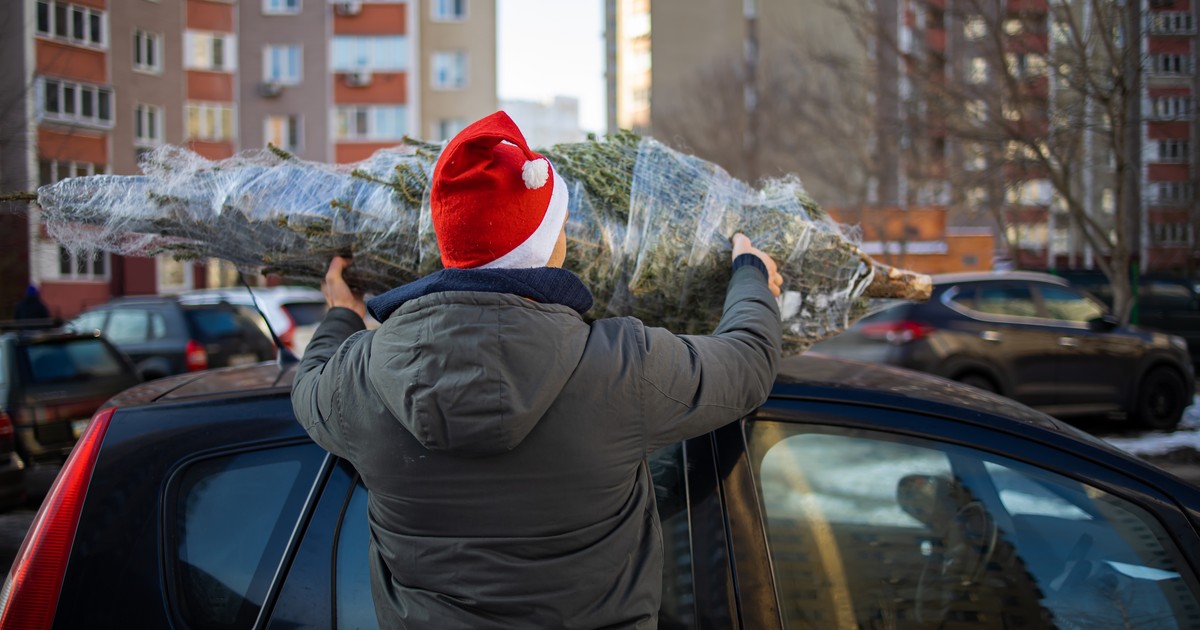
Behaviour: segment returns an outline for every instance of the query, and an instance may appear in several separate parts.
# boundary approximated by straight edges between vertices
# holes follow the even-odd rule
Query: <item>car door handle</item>
[[[1079,344],[1077,339],[1070,337],[1060,337],[1057,341],[1058,345],[1065,347],[1069,347],[1073,348],[1078,346]]]
[[[1002,341],[1003,335],[997,331],[989,330],[981,333],[980,336],[984,341],[995,343]]]

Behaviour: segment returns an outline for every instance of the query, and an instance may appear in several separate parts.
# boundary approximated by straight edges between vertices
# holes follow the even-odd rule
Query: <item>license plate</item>
[[[231,366],[249,365],[257,362],[257,356],[251,353],[243,353],[241,354],[234,354],[230,356],[228,363]]]
[[[71,421],[71,425],[72,433],[74,438],[77,440],[86,429],[89,423],[89,420],[85,419]]]

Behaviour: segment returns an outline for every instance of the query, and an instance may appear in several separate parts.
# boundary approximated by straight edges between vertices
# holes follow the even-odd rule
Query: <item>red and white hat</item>
[[[567,187],[545,158],[530,150],[522,133],[508,115],[500,111],[467,126],[447,144],[435,166],[430,194],[432,218],[444,268],[528,268],[545,266],[550,259],[566,219],[568,200]]]

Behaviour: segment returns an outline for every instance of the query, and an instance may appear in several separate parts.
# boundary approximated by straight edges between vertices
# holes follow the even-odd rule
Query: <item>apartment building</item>
[[[137,174],[142,156],[162,144],[184,145],[203,159],[217,160],[270,144],[310,161],[347,163],[358,161],[409,136],[443,141],[470,122],[496,110],[496,12],[494,0],[14,0],[0,6],[0,48],[7,54],[0,78],[0,130],[0,178],[5,190],[28,190],[69,177],[104,173]],[[107,254],[81,255],[64,248],[48,234],[33,206],[28,215],[0,215],[0,268],[7,285],[0,304],[16,302],[28,281],[38,286],[52,312],[65,317],[115,296],[174,292],[233,283],[237,273],[219,260],[200,263]]]
[[[1053,79],[1052,60],[1066,33],[1046,0],[1010,0],[994,7],[992,15],[972,16],[973,7],[994,6],[967,0],[879,0],[836,4],[822,0],[752,0],[743,3],[673,0],[607,0],[609,116],[618,126],[654,134],[748,179],[795,172],[818,201],[830,206],[949,206],[952,227],[995,226],[1014,250],[1019,265],[1035,268],[1092,268],[1100,254],[1092,251],[1049,179],[1018,141],[990,152],[952,132],[953,118],[964,115],[1004,120],[1029,133],[1047,133],[1054,117],[1091,107]],[[1184,0],[1141,0],[1141,42],[1140,157],[1132,162],[1137,175],[1140,259],[1143,270],[1200,269],[1200,208],[1196,195],[1200,136],[1195,122],[1197,38],[1195,5]],[[1078,193],[1091,215],[1111,221],[1117,190],[1112,146],[1086,140],[1078,150]],[[1000,103],[998,78],[1005,68],[1021,82],[1021,107]],[[981,94],[979,102],[960,100],[950,112],[934,93],[944,85],[953,85],[958,98],[974,89]],[[984,56],[979,50],[994,43],[996,33],[1001,37],[1001,55]],[[874,15],[852,16],[834,7],[870,7]],[[1061,11],[1088,11],[1084,2],[1061,3]],[[826,128],[796,123],[815,115]],[[747,169],[749,149],[757,151],[757,168]],[[1105,115],[1096,108],[1088,114],[1101,125]],[[711,114],[696,118],[692,102]],[[787,83],[817,89],[787,91]],[[852,83],[863,85],[861,94],[846,89]]]

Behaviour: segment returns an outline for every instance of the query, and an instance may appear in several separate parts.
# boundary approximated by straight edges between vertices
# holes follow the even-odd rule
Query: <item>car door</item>
[[[982,627],[986,628],[1195,627],[1200,621],[1200,583],[1193,572],[1198,539],[1183,511],[1149,480],[1020,434],[967,425],[919,413],[846,404],[788,401],[761,411],[754,419],[718,431],[719,468],[730,471],[721,478],[734,541],[762,536],[769,563],[758,561],[760,546],[732,544],[738,584],[770,571],[778,605],[758,614],[749,627]],[[1091,448],[1072,440],[1071,450]],[[738,504],[756,508],[736,512]]]
[[[1038,293],[1040,305],[1039,316],[1043,317],[1044,325],[1054,333],[1053,349],[1055,370],[1056,400],[1054,407],[1042,409],[1053,415],[1075,415],[1106,412],[1123,408],[1128,400],[1130,389],[1136,381],[1136,368],[1143,351],[1143,343],[1137,336],[1124,329],[1101,324],[1099,320],[1106,314],[1106,309],[1098,302],[1071,288],[1047,283],[1038,283],[1034,285]]]
[[[1056,402],[1054,357],[1056,336],[1037,316],[1038,312],[1035,297],[1027,283],[996,281],[976,284],[974,302],[967,312],[969,318],[956,324],[971,331],[986,343],[991,362],[999,366],[1008,384],[1002,393],[1029,406],[1040,407],[1052,405]]]

